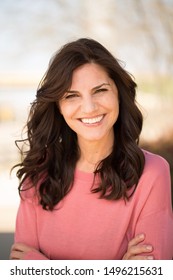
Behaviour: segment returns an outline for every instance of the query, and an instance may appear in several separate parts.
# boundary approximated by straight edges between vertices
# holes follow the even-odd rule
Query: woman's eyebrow
[[[66,93],[78,93],[78,91],[76,90],[67,90]]]
[[[93,88],[92,90],[96,90],[100,88],[105,85],[111,86],[110,85],[109,83],[103,83]]]

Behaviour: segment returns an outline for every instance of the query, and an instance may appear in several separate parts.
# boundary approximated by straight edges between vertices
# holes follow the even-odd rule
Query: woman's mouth
[[[104,115],[102,115],[92,118],[81,118],[80,121],[85,124],[96,124],[101,122],[104,117]]]

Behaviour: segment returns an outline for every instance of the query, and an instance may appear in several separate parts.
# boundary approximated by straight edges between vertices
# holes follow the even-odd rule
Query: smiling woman
[[[73,71],[71,87],[59,102],[60,111],[69,127],[76,133],[79,146],[86,144],[82,143],[89,141],[90,155],[94,161],[96,152],[98,160],[102,159],[108,155],[112,149],[114,138],[113,125],[117,120],[119,112],[118,90],[114,82],[108,75],[104,68],[97,64],[93,63],[86,63]],[[85,171],[89,171],[93,172],[95,170],[87,170],[87,165]],[[106,151],[102,148],[106,145]]]
[[[162,158],[141,149],[138,145],[139,138],[142,127],[142,115],[135,103],[136,84],[128,73],[122,68],[117,59],[113,57],[111,53],[95,40],[83,38],[76,41],[68,43],[59,50],[52,59],[47,72],[38,89],[36,98],[31,107],[27,125],[27,139],[22,141],[28,145],[28,150],[24,149],[21,153],[23,157],[22,162],[16,165],[18,168],[17,175],[20,180],[19,188],[21,199],[16,222],[15,241],[11,251],[10,259],[158,259],[171,259],[173,255],[173,217],[172,219],[170,176],[168,163]]]

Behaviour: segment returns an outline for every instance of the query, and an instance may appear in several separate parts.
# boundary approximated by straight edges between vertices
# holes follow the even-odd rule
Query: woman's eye
[[[95,93],[99,93],[104,92],[109,90],[105,88],[101,88],[97,90],[96,89]]]
[[[69,99],[74,98],[79,96],[76,94],[69,94],[65,96],[65,99]]]

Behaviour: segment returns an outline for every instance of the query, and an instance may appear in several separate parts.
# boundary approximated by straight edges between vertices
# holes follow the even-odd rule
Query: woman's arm
[[[41,253],[37,250],[34,248],[22,243],[15,243],[11,248],[10,259],[13,260],[48,260],[48,259],[45,255]]]
[[[145,238],[145,234],[141,234],[139,235],[138,235],[129,242],[127,251],[123,258],[123,260],[151,260],[155,258],[151,255],[148,255],[148,253],[151,253],[153,249],[151,245],[141,245],[141,242],[143,242]],[[39,251],[32,247],[22,243],[14,243],[11,249],[10,259],[13,260],[48,260],[48,258],[43,254],[39,252]],[[145,256],[140,254],[143,254],[144,252]]]
[[[34,188],[30,189],[22,192],[22,197],[18,210],[16,221],[15,235],[14,242],[15,242],[11,248],[10,259],[14,259],[35,260],[48,260],[48,257],[46,256],[41,252],[40,251],[39,238],[37,230],[38,227],[37,222],[37,213],[36,208],[39,207],[38,202],[34,193]]]
[[[133,235],[135,236],[141,232],[145,232],[145,243],[152,244],[153,250],[154,258],[158,260],[171,260],[173,256],[173,218],[171,200],[171,185],[169,165],[164,159],[157,156],[152,156],[151,160],[150,165],[148,163],[148,168],[142,179],[143,181],[139,188],[139,192],[137,198],[140,206],[138,210],[137,210],[139,214],[134,222],[133,227]]]

